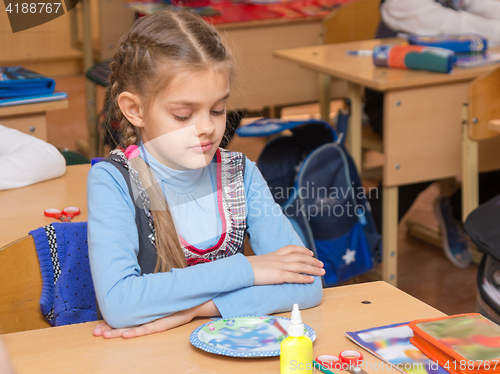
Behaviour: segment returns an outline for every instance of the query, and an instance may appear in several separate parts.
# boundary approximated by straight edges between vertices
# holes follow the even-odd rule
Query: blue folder
[[[2,66],[0,69],[0,97],[28,96],[29,95],[47,94],[53,92],[55,88],[55,83],[54,79],[49,78],[38,73],[32,71],[21,66]]]
[[[455,35],[443,35],[433,36],[411,35],[407,38],[410,45],[415,45],[444,48],[454,51],[456,53],[478,53],[486,51],[488,48],[488,40],[482,36],[471,34],[459,34]]]
[[[45,94],[40,94],[23,96],[19,96],[4,98],[0,98],[0,107],[17,105],[34,103],[52,101],[66,99],[68,96],[67,92],[55,91],[54,92]]]

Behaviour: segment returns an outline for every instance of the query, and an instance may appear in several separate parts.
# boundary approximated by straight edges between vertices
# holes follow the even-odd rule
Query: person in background
[[[381,21],[375,38],[385,38],[396,37],[398,33],[404,33],[430,36],[437,35],[472,33],[488,38],[490,45],[500,45],[500,1],[496,0],[382,0],[380,8],[381,14]],[[461,213],[461,190],[457,190],[451,197],[439,197],[435,203],[435,211],[440,225],[443,241],[443,247],[446,255],[453,264],[460,268],[465,268],[469,266],[472,260],[470,240],[463,227]],[[383,93],[366,88],[365,93],[366,98],[365,111],[369,119],[369,124],[378,135],[383,136]],[[433,182],[425,182],[399,187],[399,220],[407,212],[419,194]],[[480,203],[487,201],[498,194],[497,182],[500,178],[500,172],[480,173]],[[381,230],[381,199],[370,199],[377,227]]]
[[[434,35],[471,33],[478,34],[489,39],[490,43],[500,44],[500,1],[494,0],[382,0],[381,7],[381,22],[377,34],[377,38],[394,37],[399,32],[422,35]]]
[[[0,125],[0,190],[16,188],[25,186],[61,176],[65,173],[66,164],[63,155],[52,145],[42,140],[21,132],[17,130]]]

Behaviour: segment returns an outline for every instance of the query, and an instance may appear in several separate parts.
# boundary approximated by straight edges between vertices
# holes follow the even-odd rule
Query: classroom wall
[[[277,59],[272,54],[273,50],[306,46],[318,44],[321,31],[321,21],[305,22],[292,23],[286,27],[280,27],[281,32],[271,38],[265,35],[275,27],[252,27],[252,32],[248,29],[221,28],[221,33],[230,40],[236,51],[244,45],[239,61],[242,92],[238,95],[239,101],[232,99],[232,106],[236,108],[289,103],[305,102],[317,99],[318,92],[317,74],[299,67],[292,63]],[[0,57],[0,65],[12,65],[19,64],[46,75],[53,76],[83,73],[83,59],[82,52],[71,44],[71,17],[69,13],[42,25],[16,33],[12,33],[4,3],[0,1],[0,43],[2,50]],[[117,48],[118,40],[129,28],[135,18],[134,12],[125,5],[123,0],[84,0],[90,1],[92,17],[91,24],[95,62],[112,57]],[[70,12],[77,12],[79,43],[83,42],[81,3]],[[339,97],[345,94],[345,84],[336,81],[332,89],[332,97]],[[246,96],[245,92],[259,92],[256,100]],[[290,88],[294,87],[302,87],[299,91]],[[263,91],[262,87],[272,87]]]
[[[70,14],[67,13],[49,22],[33,28],[15,33],[12,32],[5,7],[4,2],[0,2],[0,45],[2,49],[0,56],[0,65],[15,65],[20,64],[43,74],[54,76],[78,73],[82,73],[82,52],[71,45],[71,31]],[[99,20],[99,2],[109,0],[87,0],[91,2],[92,20]],[[99,26],[98,22],[92,22],[92,31],[95,50],[99,45]],[[81,20],[81,8],[80,4],[70,12],[77,12],[79,21]],[[82,41],[82,21],[79,25],[79,40]]]
[[[99,12],[100,16],[99,21],[100,38],[99,40],[100,58],[103,60],[112,57],[115,52],[116,52],[119,38],[128,30],[135,20],[135,16],[134,12],[124,5],[124,0],[101,0],[99,3]]]

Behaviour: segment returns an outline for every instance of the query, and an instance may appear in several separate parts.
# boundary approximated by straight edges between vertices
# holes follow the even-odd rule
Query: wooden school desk
[[[60,221],[53,218],[44,216],[44,210],[48,208],[62,209],[69,206],[77,206],[81,211],[80,215],[73,218],[73,222],[87,221],[87,209],[86,180],[90,165],[84,165],[66,166],[66,173],[61,177],[24,187],[0,191],[0,206],[2,210],[0,217],[0,248],[12,242],[28,235],[28,232],[51,223]]]
[[[237,66],[235,83],[232,88],[231,97],[228,104],[230,109],[235,110],[250,108],[255,109],[266,107],[278,107],[317,101],[319,89],[318,76],[315,72],[304,70],[299,67],[277,59],[273,57],[273,52],[278,49],[296,48],[319,44],[322,31],[323,17],[304,17],[295,19],[289,18],[280,18],[216,24],[216,28],[233,52]],[[118,30],[123,29],[127,30],[130,26],[128,19],[114,18],[101,23],[102,32],[101,40],[115,40],[112,45],[114,49],[110,50],[103,45],[101,59],[112,57],[116,47],[116,41],[119,37]],[[332,97],[338,97],[345,92],[345,84],[341,84],[337,81],[332,84]],[[104,9],[118,6],[116,2],[103,2],[100,6]]]
[[[60,109],[64,109],[68,108],[68,100],[59,100],[46,102],[26,104],[8,106],[4,107],[0,107],[0,125],[12,128],[41,139],[47,142],[47,135],[46,112],[50,110]]]
[[[384,150],[383,187],[383,279],[396,286],[397,280],[398,186],[412,183],[450,178],[461,174],[461,139],[462,105],[468,101],[466,95],[469,84],[474,78],[495,68],[495,64],[475,68],[465,69],[455,68],[451,74],[375,67],[370,56],[356,56],[346,55],[346,50],[370,50],[377,45],[404,42],[398,39],[386,39],[327,45],[275,51],[275,56],[294,62],[301,66],[325,73],[348,82],[348,90],[351,101],[351,115],[349,129],[349,149],[360,171],[361,159],[361,104],[362,86],[385,92],[384,105],[384,131],[383,146]],[[498,151],[499,143],[497,138],[492,141],[484,142],[480,147],[480,165],[482,171],[500,169],[500,159],[486,156]]]
[[[215,373],[219,374],[230,373],[274,374],[279,372],[279,357],[265,358],[234,358],[211,354],[193,347],[189,342],[191,332],[209,320],[205,318],[195,320],[188,324],[165,332],[127,340],[120,338],[109,340],[93,337],[92,332],[95,322],[2,335],[17,374],[40,373],[94,373]],[[313,346],[314,357],[320,354],[336,354],[345,349],[361,349],[344,336],[344,332],[409,321],[416,319],[443,316],[444,314],[407,294],[384,282],[369,283],[325,289],[322,303],[317,307],[302,311],[302,320],[316,331],[317,338]],[[374,369],[382,362],[367,352],[363,352],[365,360],[371,364],[372,370],[367,364],[364,368],[369,374],[381,372]],[[290,313],[278,314],[290,318]],[[386,369],[393,373],[397,371]]]
[[[237,67],[236,78],[228,105],[230,110],[239,110],[243,109],[258,110],[264,107],[270,107],[272,116],[279,116],[279,107],[318,101],[319,84],[317,74],[276,59],[272,55],[275,49],[296,48],[319,44],[322,31],[322,17],[306,17],[295,19],[281,18],[219,24],[215,26],[234,54]],[[129,29],[133,21],[133,11],[124,7],[121,1],[99,1],[100,51],[99,60],[111,58],[116,51],[118,38]],[[96,156],[95,105],[95,89],[92,83],[86,81],[86,99],[90,104],[86,106],[89,135],[90,157]],[[89,8],[90,0],[82,1],[84,22],[86,32],[84,42],[85,54],[84,71],[88,70],[94,63],[90,29],[91,15]],[[342,97],[345,91],[345,85],[335,80],[332,84],[331,97]]]
[[[323,16],[307,16],[295,18],[281,17],[259,19],[259,15],[252,19],[252,15],[239,16],[246,11],[239,9],[239,5],[229,4],[227,10],[222,2],[216,9],[222,9],[223,14],[226,10],[230,15],[221,20],[214,16],[215,27],[233,52],[237,66],[234,90],[228,103],[230,108],[235,110],[239,109],[267,107],[278,107],[317,101],[319,87],[317,74],[273,58],[273,51],[279,49],[305,47],[311,45],[321,44],[323,24]],[[116,41],[120,35],[119,30],[130,28],[129,20],[117,18],[109,11],[123,5],[115,2],[104,2],[100,5],[102,13],[108,15],[108,19],[101,16],[101,40],[113,40],[113,48],[117,49]],[[139,2],[129,4],[130,9],[142,14],[150,14],[159,9],[155,7],[148,10]],[[332,97],[337,97],[345,91],[345,86],[334,81]],[[101,59],[112,57],[114,50],[108,48],[103,42]],[[352,0],[337,1],[334,9],[352,1]],[[211,22],[209,16],[206,21]],[[262,12],[268,13],[269,9]]]
[[[266,107],[277,108],[283,106],[318,101],[319,82],[317,73],[303,69],[273,57],[273,51],[277,49],[295,48],[318,44],[322,30],[322,18],[314,17],[298,19],[275,19],[215,25],[235,55],[237,64],[236,82],[229,103],[230,108],[237,109]],[[336,81],[333,86],[332,97],[339,97],[344,90],[343,85]],[[269,115],[279,116],[278,111]]]

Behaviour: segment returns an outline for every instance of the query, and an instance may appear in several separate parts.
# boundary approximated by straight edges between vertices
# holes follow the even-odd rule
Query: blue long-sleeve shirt
[[[182,310],[188,309],[210,300],[214,302],[223,317],[254,314],[267,314],[291,310],[293,303],[298,303],[301,309],[312,307],[320,303],[322,296],[322,285],[318,276],[311,284],[286,284],[263,286],[254,286],[254,276],[252,268],[245,256],[240,254],[214,261],[168,272],[141,275],[137,259],[139,247],[138,233],[135,221],[135,208],[125,180],[115,166],[102,161],[91,168],[88,178],[88,225],[89,255],[94,285],[99,306],[104,319],[113,327],[127,327],[146,323]],[[186,171],[173,170],[161,164],[143,149],[140,156],[146,159],[160,183],[167,199],[178,233],[191,244],[199,248],[208,248],[216,244],[222,232],[222,225],[216,201],[216,167],[215,160],[206,168]],[[246,205],[246,217],[251,247],[257,255],[269,253],[289,244],[304,245],[273,199],[267,185],[255,163],[247,159],[244,178]]]

